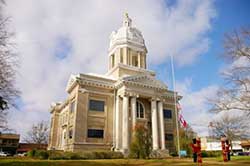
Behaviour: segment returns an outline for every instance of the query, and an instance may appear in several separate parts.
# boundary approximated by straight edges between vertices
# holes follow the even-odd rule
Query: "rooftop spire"
[[[130,19],[127,12],[124,14],[123,22],[123,26],[130,27],[131,27],[132,23],[131,17]]]

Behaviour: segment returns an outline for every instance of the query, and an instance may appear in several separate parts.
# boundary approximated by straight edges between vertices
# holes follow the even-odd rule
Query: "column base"
[[[122,149],[117,148],[116,147],[114,151],[124,153],[122,154],[126,157],[128,157],[129,153],[129,150],[128,149],[124,149],[120,148]]]
[[[120,152],[122,152],[124,156],[124,157],[128,157],[129,155],[129,149],[121,149]]]

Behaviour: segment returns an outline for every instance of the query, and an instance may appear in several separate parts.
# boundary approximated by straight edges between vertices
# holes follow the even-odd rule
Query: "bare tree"
[[[18,64],[18,58],[17,54],[14,53],[14,46],[12,42],[10,41],[13,34],[9,32],[7,27],[9,22],[9,18],[4,17],[2,11],[4,10],[2,10],[5,4],[3,0],[0,0],[0,131],[6,128],[7,121],[6,120],[7,109],[11,106],[15,106],[15,100],[18,96],[20,92],[17,89],[15,85],[15,79],[16,71]]]
[[[228,138],[232,145],[232,141],[234,140],[238,140],[242,139],[247,138],[250,136],[249,128],[250,126],[247,120],[247,118],[246,116],[234,115],[230,115],[227,113],[221,117],[217,120],[215,120],[213,121],[211,126],[212,128],[212,133],[215,137],[219,138],[223,135],[224,135]],[[230,147],[232,148],[232,146]]]
[[[33,124],[31,130],[27,132],[27,134],[25,138],[24,139],[25,142],[30,143],[42,144],[46,144],[48,143],[48,139],[49,127],[47,122],[43,121],[39,122],[37,124]]]
[[[232,110],[238,110],[243,111],[246,115],[250,117],[250,28],[242,28],[242,29],[226,35],[224,43],[224,52],[223,57],[227,62],[231,62],[231,66],[221,74],[226,82],[223,88],[222,86],[217,93],[217,98],[209,100],[213,104],[213,108],[210,110],[216,112]]]

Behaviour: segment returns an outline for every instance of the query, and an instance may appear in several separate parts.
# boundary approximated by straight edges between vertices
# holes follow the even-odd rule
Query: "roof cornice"
[[[142,73],[147,74],[154,76],[155,76],[155,72],[154,71],[142,68],[131,66],[120,63],[117,64],[117,65],[110,70],[104,75],[108,75],[107,76],[109,75],[119,68],[130,70]]]

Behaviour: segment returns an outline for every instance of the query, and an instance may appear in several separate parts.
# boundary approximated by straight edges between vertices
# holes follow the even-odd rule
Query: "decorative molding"
[[[105,92],[97,91],[93,90],[89,90],[82,88],[78,90],[80,91],[78,92],[83,93],[91,93],[103,95],[114,96],[114,94],[113,93]]]
[[[121,64],[123,63],[118,63],[117,65],[108,71],[105,75],[109,76],[109,75],[119,68],[130,70],[138,72],[144,74],[142,75],[146,74],[150,75],[155,76],[155,72],[154,71],[142,68],[129,65]]]
[[[158,80],[154,79],[154,77],[147,75],[135,75],[137,76],[132,76],[124,77],[117,82],[115,86],[117,89],[124,85],[132,85],[147,88],[152,88],[162,92],[163,91],[167,91],[167,86],[165,84]],[[142,80],[141,82],[139,81]],[[146,82],[147,81],[149,82]]]
[[[79,80],[80,84],[83,85],[91,86],[95,87],[99,87],[109,89],[114,89],[114,86],[115,80],[105,78],[101,77],[87,75],[81,74]]]
[[[139,96],[139,94],[134,92],[126,91],[124,93],[125,95],[130,97],[134,97],[138,98]]]
[[[162,98],[157,96],[151,96],[153,97],[148,100],[150,101],[162,101]]]
[[[116,49],[122,48],[126,48],[125,47],[133,49],[133,50],[147,53],[147,50],[145,46],[141,44],[132,42],[129,40],[123,39],[125,40],[117,40],[115,44],[111,47],[109,48],[109,52],[108,54],[109,56],[113,54],[114,53]]]

